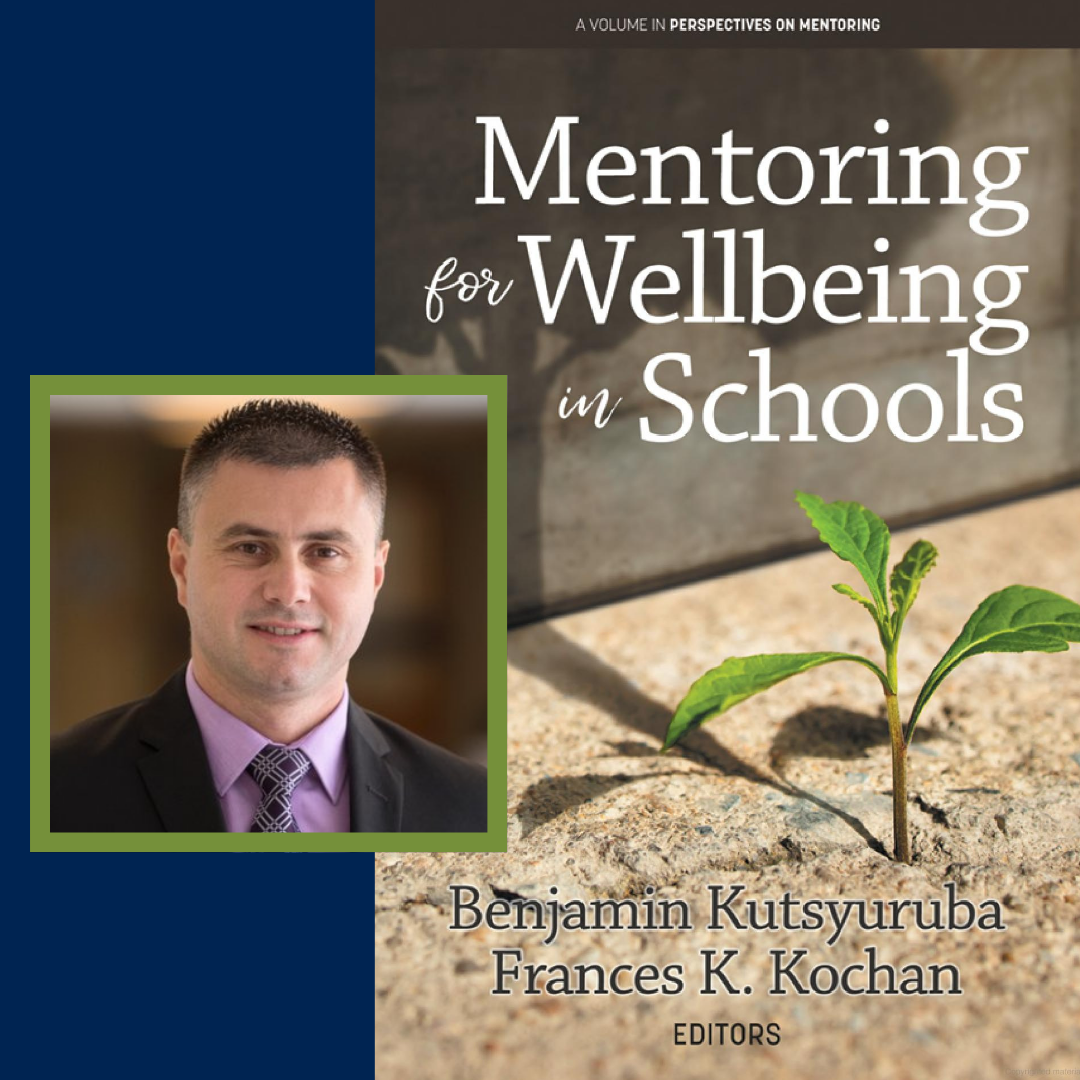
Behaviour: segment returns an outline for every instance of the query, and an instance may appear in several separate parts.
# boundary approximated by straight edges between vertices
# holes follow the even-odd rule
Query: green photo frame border
[[[30,851],[231,851],[484,852],[505,851],[507,842],[506,527],[507,489],[507,385],[505,376],[488,375],[226,376],[196,375],[126,376],[30,375]],[[137,833],[51,833],[49,826],[50,644],[50,400],[51,394],[248,394],[256,381],[259,393],[285,397],[298,394],[479,395],[487,396],[487,565],[488,827],[487,833],[357,833],[335,834]]]

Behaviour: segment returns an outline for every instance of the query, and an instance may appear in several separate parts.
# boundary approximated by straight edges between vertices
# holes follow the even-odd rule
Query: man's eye
[[[254,542],[243,542],[236,545],[234,550],[243,555],[258,555],[262,553],[262,545]]]
[[[339,557],[341,553],[338,549],[330,547],[320,547],[315,549],[316,556],[321,559],[333,559]]]

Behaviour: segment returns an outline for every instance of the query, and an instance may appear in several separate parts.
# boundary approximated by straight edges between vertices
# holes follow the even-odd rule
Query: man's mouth
[[[295,637],[316,632],[315,628],[305,627],[293,627],[263,624],[253,624],[251,628],[258,631],[280,637]]]

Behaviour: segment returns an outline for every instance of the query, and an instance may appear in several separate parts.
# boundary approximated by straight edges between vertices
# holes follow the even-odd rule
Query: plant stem
[[[886,695],[889,727],[892,749],[893,809],[894,837],[894,858],[898,861],[907,864],[911,864],[911,856],[908,832],[906,787],[906,761],[907,747],[904,740],[897,696],[895,692]]]

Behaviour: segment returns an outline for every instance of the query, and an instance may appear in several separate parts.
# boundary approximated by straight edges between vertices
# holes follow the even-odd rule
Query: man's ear
[[[167,545],[170,571],[176,584],[178,602],[186,608],[187,594],[187,568],[190,549],[178,530],[174,528],[169,531]]]
[[[385,569],[391,542],[383,539],[378,546],[375,553],[374,568],[374,592],[376,597],[382,586],[385,578]]]

